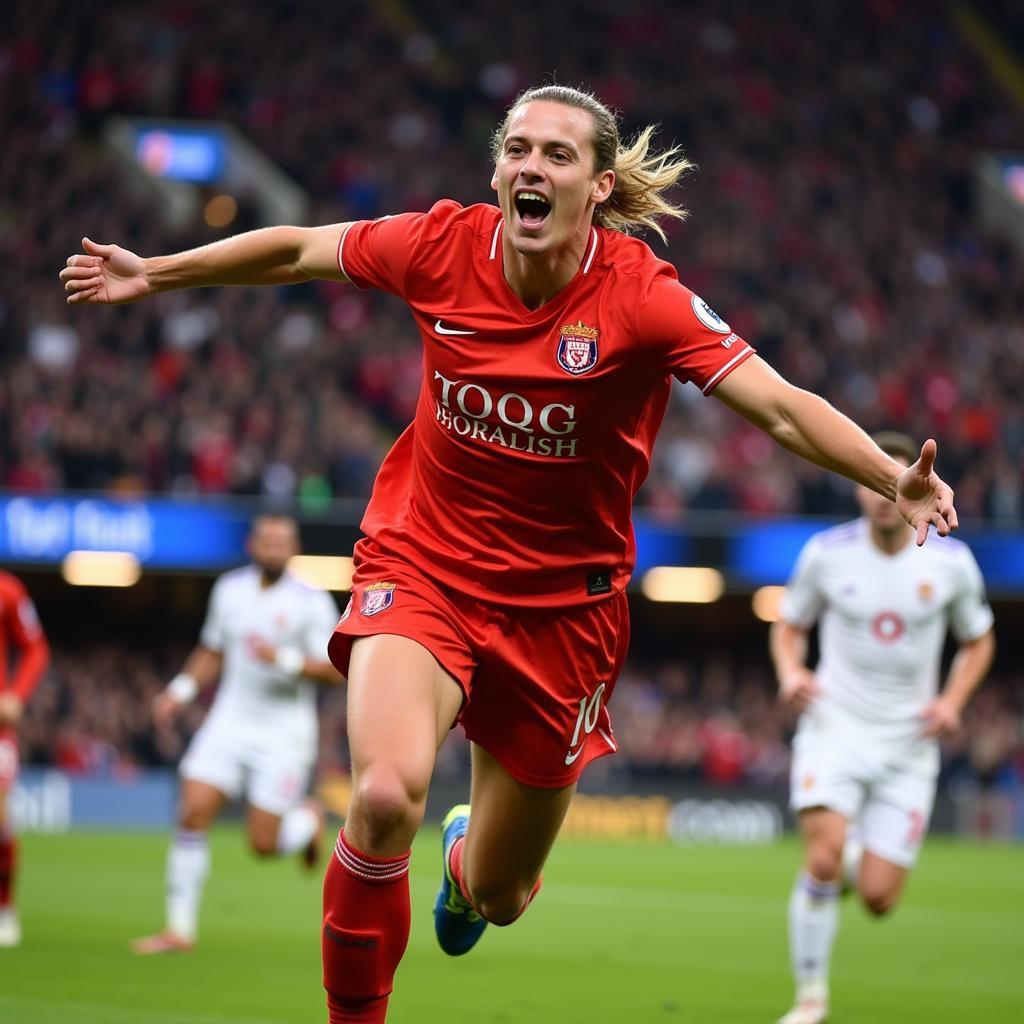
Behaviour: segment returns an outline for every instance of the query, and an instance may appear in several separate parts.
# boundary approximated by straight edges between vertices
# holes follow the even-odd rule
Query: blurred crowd
[[[155,197],[128,188],[122,166],[101,141],[108,118],[120,114],[228,120],[309,192],[313,224],[423,208],[444,195],[469,203],[488,199],[488,135],[519,88],[547,80],[586,84],[624,113],[627,134],[650,121],[662,124],[661,142],[679,141],[699,166],[680,195],[693,214],[658,251],[678,265],[682,277],[792,381],[823,393],[868,428],[895,427],[940,440],[940,469],[957,487],[961,518],[1024,519],[1024,258],[976,228],[971,174],[979,153],[1022,145],[1024,119],[957,32],[947,3],[921,0],[789,5],[589,1],[548,6],[541,24],[491,0],[458,9],[434,0],[413,4],[201,4],[198,0],[70,6],[53,0],[11,0],[0,48],[0,403],[0,487],[41,492],[61,488],[293,495],[319,509],[336,496],[365,497],[381,455],[411,415],[421,374],[413,322],[395,300],[334,285],[174,294],[123,309],[67,309],[56,274],[85,233],[149,254],[179,249],[255,225],[252,196],[238,195],[239,216],[224,230],[197,223],[170,228]],[[832,514],[848,500],[841,484],[788,456],[723,408],[681,385],[670,408],[641,501],[670,518],[692,508]]]
[[[621,782],[706,782],[714,785],[785,786],[788,778],[793,717],[775,698],[775,686],[766,662],[713,649],[702,659],[645,664],[628,663],[609,705],[620,750],[616,757],[599,763]],[[175,765],[202,718],[209,699],[190,704],[173,727],[154,729],[151,702],[185,659],[187,645],[170,646],[156,654],[149,648],[130,649],[120,640],[57,654],[49,673],[28,705],[20,734],[27,763],[51,764],[71,774],[125,777],[145,768]],[[1019,671],[991,678],[968,706],[961,731],[943,744],[944,781],[971,781],[998,789],[1024,787],[1024,675]],[[349,769],[344,737],[344,691],[327,689],[321,693],[320,771],[347,773]],[[452,776],[468,773],[468,745],[457,728],[439,755],[438,774]]]

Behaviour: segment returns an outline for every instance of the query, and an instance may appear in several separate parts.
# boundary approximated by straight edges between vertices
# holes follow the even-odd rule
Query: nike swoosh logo
[[[567,766],[572,765],[578,757],[582,754],[584,748],[583,745],[574,753],[571,752],[566,755],[564,764]]]
[[[477,333],[476,331],[468,330],[450,329],[444,327],[441,319],[438,319],[435,325],[436,332],[441,335],[473,335]]]

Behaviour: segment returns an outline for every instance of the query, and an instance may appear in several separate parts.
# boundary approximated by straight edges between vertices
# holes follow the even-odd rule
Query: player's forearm
[[[221,240],[199,248],[171,255],[151,257],[144,260],[146,278],[154,292],[184,288],[226,285],[266,285],[296,283],[310,280],[312,275],[301,264],[308,229],[284,226],[260,229]]]
[[[819,396],[790,384],[783,398],[772,411],[765,429],[783,447],[820,466],[864,485],[892,500],[896,497],[896,482],[904,467],[880,450],[861,428]]]
[[[806,667],[808,644],[807,632],[781,619],[772,624],[769,635],[769,648],[777,679],[781,682],[796,671]]]
[[[221,653],[199,645],[192,653],[187,660],[181,674],[192,678],[200,691],[211,686],[216,682],[220,675],[223,663],[223,657]]]
[[[958,711],[962,710],[985,677],[991,665],[995,649],[994,633],[990,629],[986,634],[974,640],[960,645],[951,665],[942,696],[953,702]]]

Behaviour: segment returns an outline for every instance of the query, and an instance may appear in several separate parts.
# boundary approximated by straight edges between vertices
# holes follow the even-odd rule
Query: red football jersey
[[[483,599],[514,605],[563,606],[594,600],[626,586],[636,559],[630,515],[633,497],[648,473],[652,448],[669,397],[672,375],[694,382],[706,393],[754,352],[641,241],[604,228],[593,228],[579,272],[557,296],[534,311],[520,301],[504,278],[501,241],[503,219],[497,207],[441,201],[429,211],[354,224],[338,244],[340,269],[358,287],[378,287],[401,297],[412,310],[424,342],[424,378],[414,421],[399,438],[380,468],[362,528],[383,547],[406,558],[439,581]]]
[[[49,649],[32,602],[20,581],[12,575],[0,570],[0,693],[9,689],[24,702],[32,693],[49,661]],[[8,667],[12,654],[12,647],[16,661],[12,680],[8,680]]]

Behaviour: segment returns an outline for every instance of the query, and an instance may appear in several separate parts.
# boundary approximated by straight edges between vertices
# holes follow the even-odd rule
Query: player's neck
[[[902,525],[893,529],[881,529],[871,525],[869,531],[872,542],[882,553],[889,555],[895,555],[904,549],[912,540],[914,532],[910,527]]]
[[[502,237],[503,272],[509,286],[522,303],[530,310],[536,310],[557,296],[573,279],[579,271],[590,234],[589,229],[580,236],[565,246],[542,253],[524,254],[517,251],[504,233]]]

